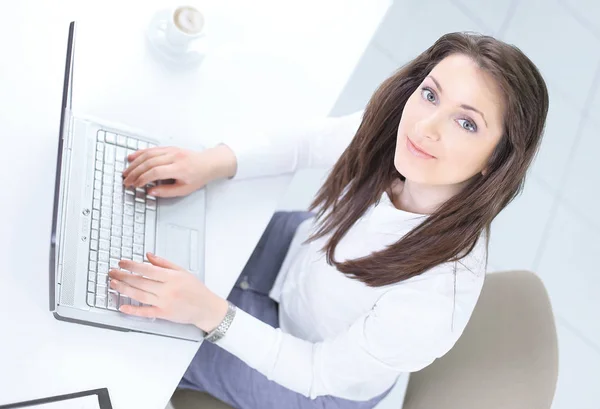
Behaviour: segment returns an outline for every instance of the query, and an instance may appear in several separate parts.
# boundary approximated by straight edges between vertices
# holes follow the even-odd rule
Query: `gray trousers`
[[[190,364],[179,384],[179,388],[196,390],[207,393],[237,409],[371,409],[384,398],[387,392],[368,401],[353,401],[331,396],[322,396],[311,399],[269,380],[262,374],[247,365],[235,356],[213,344],[204,342]],[[241,309],[274,327],[279,327],[278,312],[278,304],[268,296],[297,228],[301,222],[314,215],[308,212],[278,212],[274,214],[228,298],[233,303]]]

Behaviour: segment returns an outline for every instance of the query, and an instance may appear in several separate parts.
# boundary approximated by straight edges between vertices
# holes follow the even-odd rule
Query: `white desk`
[[[0,151],[1,198],[0,217],[0,290],[0,404],[100,387],[108,387],[115,409],[163,409],[199,344],[142,334],[117,332],[56,321],[48,310],[48,259],[56,149],[68,24],[71,19],[78,19],[74,85],[74,110],[186,142],[197,137],[209,146],[231,131],[243,137],[267,121],[294,121],[306,116],[327,116],[388,8],[389,0],[340,0],[289,2],[260,0],[244,1],[206,1],[207,19],[213,17],[212,38],[224,44],[195,70],[171,70],[160,64],[146,46],[143,29],[155,11],[174,2],[154,1],[134,2],[38,1],[16,1],[0,9],[2,63],[0,67],[0,128],[2,144]],[[252,181],[219,183],[210,187],[209,194],[206,260],[207,285],[223,297],[229,292],[290,180],[289,176]]]

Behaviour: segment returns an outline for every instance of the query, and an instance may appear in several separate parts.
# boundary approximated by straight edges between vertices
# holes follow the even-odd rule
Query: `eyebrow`
[[[486,125],[487,128],[488,126],[487,122],[483,113],[477,109],[469,105],[464,104],[460,104],[461,108],[479,113],[483,119]],[[443,93],[443,90],[441,86],[437,80],[431,75],[427,76],[432,79],[435,84],[440,91],[440,93]]]

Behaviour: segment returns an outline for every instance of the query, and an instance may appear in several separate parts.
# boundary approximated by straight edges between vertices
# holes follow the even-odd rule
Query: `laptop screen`
[[[74,44],[75,26],[75,22],[71,22],[69,28],[65,70],[61,111],[56,172],[55,180],[54,199],[53,209],[49,265],[50,303],[50,310],[53,311],[56,305],[55,301],[56,257],[56,249],[58,214],[59,209],[61,173],[62,161],[62,156],[64,139],[65,123],[68,119],[67,110],[70,110],[72,102],[72,75]]]

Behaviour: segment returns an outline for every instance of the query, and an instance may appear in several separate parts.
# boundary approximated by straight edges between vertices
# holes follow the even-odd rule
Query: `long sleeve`
[[[363,111],[359,111],[350,115],[309,120],[291,124],[285,127],[272,127],[264,132],[248,135],[234,135],[221,142],[230,147],[236,156],[237,162],[237,172],[233,179],[239,179],[292,173],[300,169],[315,168],[328,168],[334,165],[354,136],[362,120]]]
[[[453,300],[439,294],[399,286],[385,293],[368,313],[358,319],[344,331],[331,339],[315,343],[305,341],[267,325],[243,311],[239,310],[225,337],[218,344],[270,379],[292,390],[311,398],[323,395],[330,395],[355,400],[367,400],[382,393],[392,386],[400,373],[419,370],[449,350],[459,337],[463,329],[451,328]]]

